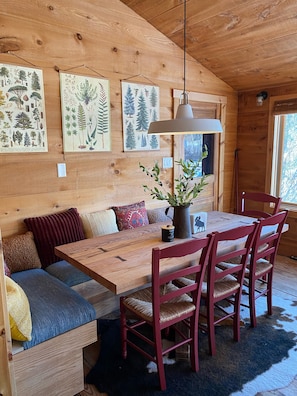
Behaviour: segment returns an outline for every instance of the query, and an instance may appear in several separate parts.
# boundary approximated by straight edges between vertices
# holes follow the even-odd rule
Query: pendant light
[[[188,101],[188,94],[186,91],[186,0],[184,0],[184,87],[180,99],[180,103],[178,107],[175,119],[160,121],[151,122],[148,130],[148,134],[168,135],[183,134],[194,134],[213,133],[222,132],[222,125],[218,119],[202,119],[194,118],[192,108]]]

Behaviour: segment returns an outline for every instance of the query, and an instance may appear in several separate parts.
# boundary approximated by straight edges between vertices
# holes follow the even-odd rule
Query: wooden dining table
[[[151,266],[152,248],[157,247],[168,246],[171,244],[180,244],[189,239],[175,239],[171,242],[163,242],[161,238],[161,227],[168,223],[154,223],[146,226],[125,230],[111,234],[90,238],[55,247],[55,254],[59,257],[67,261],[116,294],[128,293],[135,289],[148,285],[151,280]],[[250,217],[234,214],[216,211],[210,211],[208,215],[206,230],[192,235],[192,238],[201,238],[212,232],[218,231],[222,231],[254,222],[256,219]],[[176,260],[176,267],[185,265],[180,260]],[[165,263],[161,270],[165,271],[167,268]],[[170,260],[170,268],[174,265]]]

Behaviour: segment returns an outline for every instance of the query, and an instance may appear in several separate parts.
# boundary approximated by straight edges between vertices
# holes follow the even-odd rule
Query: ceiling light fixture
[[[149,134],[160,134],[158,135],[166,134],[170,135],[181,134],[195,134],[212,133],[223,132],[222,126],[219,119],[202,119],[194,118],[192,108],[188,101],[188,94],[186,91],[186,0],[184,0],[184,87],[180,99],[180,103],[178,107],[175,119],[151,122],[148,131]]]
[[[257,106],[262,106],[265,99],[266,100],[268,96],[268,95],[267,91],[263,91],[259,92],[256,96],[256,102]]]

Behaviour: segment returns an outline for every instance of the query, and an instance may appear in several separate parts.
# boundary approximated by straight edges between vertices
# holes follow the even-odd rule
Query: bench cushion
[[[25,350],[42,342],[66,332],[74,328],[78,327],[95,319],[96,315],[93,306],[89,303],[77,293],[62,282],[52,276],[42,269],[33,269],[12,274],[12,278],[22,287],[28,298],[31,310],[32,324],[32,337],[31,341],[25,341],[23,345]]]
[[[85,274],[81,271],[63,259],[62,261],[57,262],[48,266],[45,270],[50,274],[60,280],[68,286],[71,287],[91,280],[92,278]]]

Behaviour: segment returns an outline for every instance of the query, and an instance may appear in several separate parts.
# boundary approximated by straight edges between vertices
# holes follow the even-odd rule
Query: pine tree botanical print
[[[60,81],[62,114],[63,138],[64,152],[81,152],[104,151],[111,151],[110,114],[109,80],[107,80],[64,73],[60,73]]]
[[[45,107],[43,87],[43,76],[41,70],[19,66],[0,64],[0,153],[35,152],[48,152],[45,112]]]
[[[160,143],[159,136],[155,135],[148,135],[147,131],[151,122],[159,120],[159,87],[155,86],[138,84],[125,81],[122,81],[122,98],[123,120],[123,129],[124,151],[156,150],[160,150]]]

